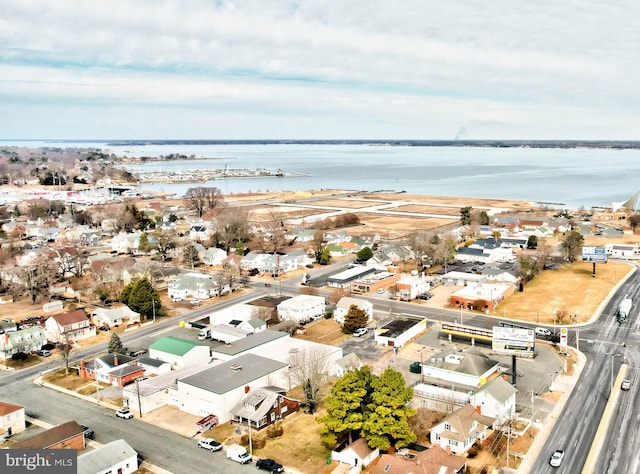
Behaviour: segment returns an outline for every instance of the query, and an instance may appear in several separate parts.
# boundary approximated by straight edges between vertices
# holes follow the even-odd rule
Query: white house
[[[0,359],[8,359],[14,354],[21,352],[27,353],[39,350],[47,343],[47,337],[43,329],[39,326],[35,326],[12,332],[6,332],[0,336]]]
[[[431,287],[430,281],[425,276],[423,272],[421,275],[410,275],[404,274],[396,284],[396,296],[405,301],[414,299],[419,295],[426,293]]]
[[[212,414],[217,416],[221,424],[230,420],[233,416],[232,411],[235,406],[240,403],[245,395],[247,387],[264,387],[273,385],[273,380],[286,378],[288,371],[287,364],[253,354],[247,354],[214,366],[190,376],[182,378],[177,380],[177,405],[179,409],[191,414],[203,417]]]
[[[326,305],[324,297],[320,296],[308,295],[302,294],[284,301],[277,305],[277,312],[278,316],[281,321],[292,321],[301,324],[307,323],[313,320],[321,318],[324,314]]]
[[[61,342],[73,342],[88,338],[96,335],[95,327],[90,325],[90,321],[86,313],[82,310],[76,310],[71,312],[49,316],[45,322],[45,332],[49,341],[56,343]]]
[[[359,439],[350,444],[332,451],[331,455],[331,459],[342,464],[347,464],[355,468],[359,472],[374,461],[380,454],[378,448],[373,449],[369,447],[365,438],[359,438]]]
[[[124,439],[118,439],[96,447],[90,451],[79,455],[77,459],[77,474],[115,473],[122,474],[132,474],[138,470],[138,454]]]
[[[3,440],[17,434],[22,432],[26,429],[25,412],[24,407],[0,401],[0,440]]]
[[[365,312],[369,322],[373,321],[373,305],[370,301],[360,298],[346,297],[342,297],[338,302],[334,311],[333,316],[335,321],[340,324],[343,324],[345,316],[349,311],[350,307],[354,305]]]
[[[122,326],[128,326],[133,324],[140,323],[140,314],[132,310],[125,305],[113,308],[97,308],[93,311],[92,316],[93,324],[98,327],[108,326],[110,328]]]
[[[341,377],[350,371],[354,371],[360,369],[363,365],[361,361],[358,356],[354,353],[350,353],[337,360],[336,363],[339,367],[339,369],[336,375],[339,377]]]
[[[490,417],[484,416],[477,412],[472,405],[465,405],[464,407],[457,410],[449,415],[439,423],[431,428],[430,435],[430,440],[433,445],[437,445],[446,450],[448,447],[454,454],[460,454],[466,452],[477,441],[483,441],[487,438],[488,430],[494,423],[495,419]]]
[[[149,346],[148,357],[170,363],[173,368],[178,368],[194,364],[200,364],[210,362],[210,351],[209,346],[194,343],[194,342],[174,337],[164,337],[157,340]]]
[[[215,275],[193,272],[181,273],[168,283],[168,296],[171,298],[184,298],[191,297],[199,299],[207,299],[213,296],[216,296],[219,290],[219,284]]]
[[[220,248],[215,247],[211,247],[206,250],[203,258],[203,262],[208,265],[214,266],[222,264],[225,259],[227,258],[227,254],[225,250]]]
[[[133,253],[137,246],[139,242],[139,233],[119,233],[112,238],[111,245],[112,251],[119,253]]]
[[[469,387],[479,387],[485,383],[490,377],[498,372],[500,367],[499,362],[490,358],[476,349],[472,348],[462,352],[459,352],[454,349],[449,349],[433,355],[422,362],[422,376],[446,383],[462,384]]]
[[[278,272],[283,273],[296,270],[298,266],[298,260],[297,256],[284,255],[269,253],[254,253],[250,252],[241,260],[241,270],[251,270],[255,269],[262,273],[277,275]]]
[[[481,386],[471,397],[470,403],[480,414],[496,419],[496,425],[500,425],[505,421],[510,419],[515,415],[516,409],[516,395],[518,390],[514,387],[502,377],[498,376]]]

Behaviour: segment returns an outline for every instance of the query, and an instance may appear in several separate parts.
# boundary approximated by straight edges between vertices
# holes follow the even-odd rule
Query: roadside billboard
[[[535,334],[533,329],[529,329],[513,327],[493,326],[493,333],[492,350],[499,353],[531,358],[535,357]]]
[[[606,263],[607,259],[605,249],[605,247],[582,246],[582,261],[588,262],[601,263]]]

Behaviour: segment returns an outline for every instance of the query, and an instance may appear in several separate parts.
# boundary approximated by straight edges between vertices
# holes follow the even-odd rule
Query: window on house
[[[275,412],[271,412],[270,417],[272,422],[275,421]]]
[[[451,431],[451,425],[447,423],[445,423],[444,428],[445,430],[450,431]]]

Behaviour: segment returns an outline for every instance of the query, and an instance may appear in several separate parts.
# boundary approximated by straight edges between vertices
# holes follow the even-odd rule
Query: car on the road
[[[140,350],[129,351],[128,355],[131,357],[138,357],[143,355],[147,353],[147,350],[145,349],[138,349]]]
[[[559,467],[563,461],[564,455],[565,454],[563,450],[556,450],[551,457],[549,463],[552,467]]]
[[[52,355],[50,351],[46,350],[38,350],[37,353],[38,356],[43,357],[49,357]]]
[[[381,288],[377,290],[377,293],[380,294],[384,294],[386,291],[386,289],[382,288]]]
[[[209,450],[213,452],[222,450],[222,446],[223,447],[221,443],[212,438],[203,438],[198,441],[198,447]]]
[[[174,297],[173,299],[172,297],[172,302],[177,303],[182,302],[183,299],[179,297]]]
[[[307,268],[312,269],[314,268],[313,264],[308,264],[304,266]]]
[[[256,460],[256,468],[259,470],[267,470],[271,473],[279,473],[284,472],[284,467],[280,464],[273,460],[268,458],[263,459]]]
[[[366,327],[363,327],[356,329],[353,334],[354,337],[360,337],[365,335],[366,333],[367,335],[368,330]]]
[[[630,390],[631,386],[631,381],[626,379],[622,381],[621,386],[621,390],[627,391]]]
[[[535,330],[536,337],[537,336],[551,336],[551,330],[550,330],[547,328],[540,327],[536,327]]]
[[[116,417],[124,419],[130,419],[134,417],[133,412],[132,414],[128,407],[124,407],[122,408],[121,408],[115,412],[116,416]]]
[[[200,305],[201,301],[198,299],[192,299],[191,301],[190,299],[190,304],[195,306]]]
[[[92,429],[84,425],[80,425],[80,426],[83,430],[83,431],[85,438],[93,438],[94,432]]]

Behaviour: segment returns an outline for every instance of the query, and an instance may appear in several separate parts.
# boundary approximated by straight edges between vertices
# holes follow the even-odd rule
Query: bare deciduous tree
[[[309,412],[314,413],[326,389],[329,378],[328,372],[330,351],[319,348],[317,349],[295,349],[289,352],[289,371],[292,381],[297,385],[302,387],[308,406]]]
[[[248,210],[242,207],[222,207],[215,218],[214,226],[216,230],[214,237],[217,241],[213,244],[221,244],[228,253],[233,248],[237,242],[243,242],[249,239],[248,225],[249,225],[250,214]]]
[[[224,204],[224,199],[220,190],[216,187],[197,187],[193,188],[189,188],[185,194],[186,203],[189,208],[196,212],[199,218],[201,218],[205,212],[222,207]]]

